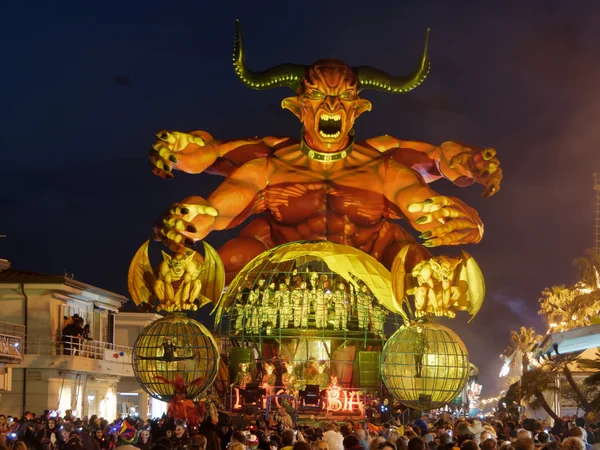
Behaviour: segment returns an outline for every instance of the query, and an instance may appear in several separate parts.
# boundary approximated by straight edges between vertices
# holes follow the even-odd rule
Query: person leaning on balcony
[[[83,333],[83,329],[81,325],[81,319],[77,313],[66,324],[62,331],[63,338],[63,345],[64,355],[71,355],[75,354],[79,347],[79,336]]]

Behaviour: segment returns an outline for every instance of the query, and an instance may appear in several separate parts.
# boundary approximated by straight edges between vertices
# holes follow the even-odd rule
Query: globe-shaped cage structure
[[[200,323],[187,317],[183,312],[169,315],[150,324],[142,330],[135,342],[133,352],[133,368],[136,379],[147,393],[158,400],[171,401],[175,395],[175,388],[168,382],[175,383],[179,377],[187,387],[186,394],[187,398],[192,399],[198,396],[208,388],[214,381],[218,371],[220,357],[217,345],[211,333]]]
[[[404,404],[414,409],[427,410],[441,407],[449,403],[458,396],[466,383],[470,372],[470,365],[466,348],[460,338],[450,329],[440,324],[424,322],[407,327],[402,327],[388,339],[382,353],[381,373],[383,382],[392,395]]]
[[[237,384],[240,361],[249,362],[252,371],[277,355],[292,372],[298,385],[317,384],[324,390],[334,375],[341,387],[380,388],[379,355],[387,336],[392,334],[404,322],[399,315],[400,309],[393,297],[390,272],[376,259],[356,248],[327,241],[298,241],[277,246],[262,253],[247,264],[231,282],[216,308],[216,326],[226,342],[236,342],[236,347],[230,356],[230,382]],[[372,379],[360,378],[358,368],[368,357],[372,364]],[[277,374],[277,385],[283,384],[283,375]],[[253,350],[252,356],[244,350]]]
[[[234,340],[255,341],[271,337],[324,336],[346,338],[383,338],[383,326],[391,313],[400,313],[400,308],[392,294],[390,273],[380,262],[360,250],[348,246],[327,241],[299,241],[278,246],[259,255],[244,267],[232,281],[220,301],[216,311],[216,323],[222,333],[227,334]],[[389,329],[397,329],[399,317],[395,317],[396,323]]]

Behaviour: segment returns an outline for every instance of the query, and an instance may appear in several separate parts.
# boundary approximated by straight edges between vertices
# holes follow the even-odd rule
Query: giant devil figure
[[[393,76],[372,67],[351,67],[340,61],[331,59],[320,60],[309,66],[284,64],[256,73],[246,66],[240,25],[238,21],[234,55],[235,72],[243,83],[253,89],[288,87],[294,89],[295,95],[282,100],[282,107],[291,111],[303,125],[300,139],[288,137],[268,137],[221,141],[202,130],[189,133],[161,131],[150,153],[154,174],[171,179],[173,169],[195,174],[205,171],[227,177],[207,199],[194,196],[173,205],[155,226],[154,236],[175,251],[183,251],[213,231],[237,227],[253,215],[258,216],[243,229],[238,237],[230,241],[219,250],[229,280],[250,260],[267,249],[283,243],[302,240],[327,240],[356,247],[370,254],[389,268],[401,248],[415,239],[392,219],[403,219],[420,232],[424,247],[477,243],[482,239],[483,225],[476,211],[457,198],[438,195],[427,184],[444,177],[462,187],[477,182],[485,187],[484,196],[490,196],[499,190],[502,173],[493,148],[478,150],[448,141],[438,146],[414,141],[405,141],[386,135],[355,143],[354,122],[363,113],[371,110],[371,103],[358,95],[362,90],[370,89],[399,94],[415,89],[425,78],[429,70],[426,38],[423,52],[415,71],[406,76]],[[413,246],[420,255],[414,255],[416,261],[430,256],[422,246]]]

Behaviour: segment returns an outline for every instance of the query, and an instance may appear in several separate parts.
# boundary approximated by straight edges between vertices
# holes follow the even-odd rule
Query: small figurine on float
[[[285,363],[284,365],[285,369],[285,373],[283,373],[282,378],[282,383],[284,388],[288,394],[293,395],[297,395],[296,382],[297,378],[294,372],[294,367],[292,363]]]
[[[326,362],[322,361],[316,365],[317,370],[317,374],[316,374],[309,380],[309,384],[319,385],[320,389],[326,389],[329,384],[329,375],[325,372],[327,367]]]
[[[286,277],[285,283],[280,283],[279,288],[276,294],[277,303],[279,303],[280,307],[280,315],[279,319],[281,328],[286,328],[289,326],[289,322],[292,320],[293,314],[291,295],[288,285],[289,285],[290,279]]]
[[[294,316],[293,317],[293,324],[295,328],[299,328],[302,323],[302,327],[306,327],[308,311],[305,311],[306,299],[306,282],[302,282],[292,290],[291,295],[291,301],[292,303]]]
[[[236,316],[233,329],[234,329],[234,334],[238,334],[243,327],[245,320],[246,304],[243,303],[242,293],[241,292],[236,295],[234,310],[236,311]]]
[[[378,337],[383,337],[384,325],[386,316],[386,312],[382,306],[378,303],[375,298],[373,302],[372,313],[372,317],[373,333]]]
[[[310,293],[311,297],[311,302],[313,306],[315,313],[315,326],[318,328],[323,328],[327,327],[329,307],[329,303],[325,295],[324,291],[313,286],[313,287]]]
[[[348,309],[347,295],[345,285],[342,283],[338,283],[336,291],[333,293],[334,315],[334,329],[339,330],[341,325],[342,330],[347,331]]]
[[[276,383],[276,376],[274,372],[275,367],[273,364],[266,362],[264,365],[264,370],[265,372],[262,378],[262,388],[266,390],[266,396],[271,395],[273,388]]]
[[[271,336],[272,332],[272,329],[277,327],[277,323],[279,315],[279,303],[277,293],[275,290],[275,282],[271,282],[265,289],[263,293],[263,306],[265,309],[265,318],[267,323],[266,334]]]
[[[258,284],[248,295],[248,303],[250,306],[250,330],[253,334],[257,334],[260,330],[262,311],[260,300],[261,294]]]
[[[307,269],[307,276],[308,280],[310,283],[310,287],[316,287],[318,282],[319,274],[311,267],[313,266],[308,266]]]
[[[230,386],[239,385],[240,389],[244,390],[247,384],[252,383],[252,376],[249,370],[249,363],[240,363],[239,366],[240,370],[237,372],[236,377],[234,381]]]
[[[358,326],[360,330],[368,329],[369,327],[370,318],[372,314],[372,308],[373,298],[365,284],[361,284],[361,286],[356,295],[356,304],[358,320]]]

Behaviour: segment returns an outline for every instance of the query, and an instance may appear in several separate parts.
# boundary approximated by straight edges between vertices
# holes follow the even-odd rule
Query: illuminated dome
[[[408,327],[402,327],[388,339],[382,353],[381,362],[382,380],[392,395],[404,404],[412,408],[423,410],[438,408],[449,403],[459,395],[467,380],[470,372],[470,365],[466,348],[460,338],[450,329],[439,324],[424,322]]]
[[[220,324],[223,318],[227,316],[231,335],[243,335],[247,337],[277,335],[281,336],[324,334],[330,335],[360,333],[369,333],[373,336],[383,336],[383,324],[389,312],[399,313],[399,308],[393,298],[390,273],[382,264],[369,255],[355,248],[326,241],[312,241],[287,243],[264,252],[247,264],[232,281],[216,309],[216,323]]]
[[[169,401],[173,399],[176,390],[171,384],[181,377],[187,388],[187,397],[191,399],[195,398],[211,385],[217,374],[220,357],[216,343],[210,332],[203,325],[181,313],[176,313],[167,316],[152,323],[143,329],[135,342],[133,352],[133,369],[137,380],[146,392],[155,398],[164,401]]]

